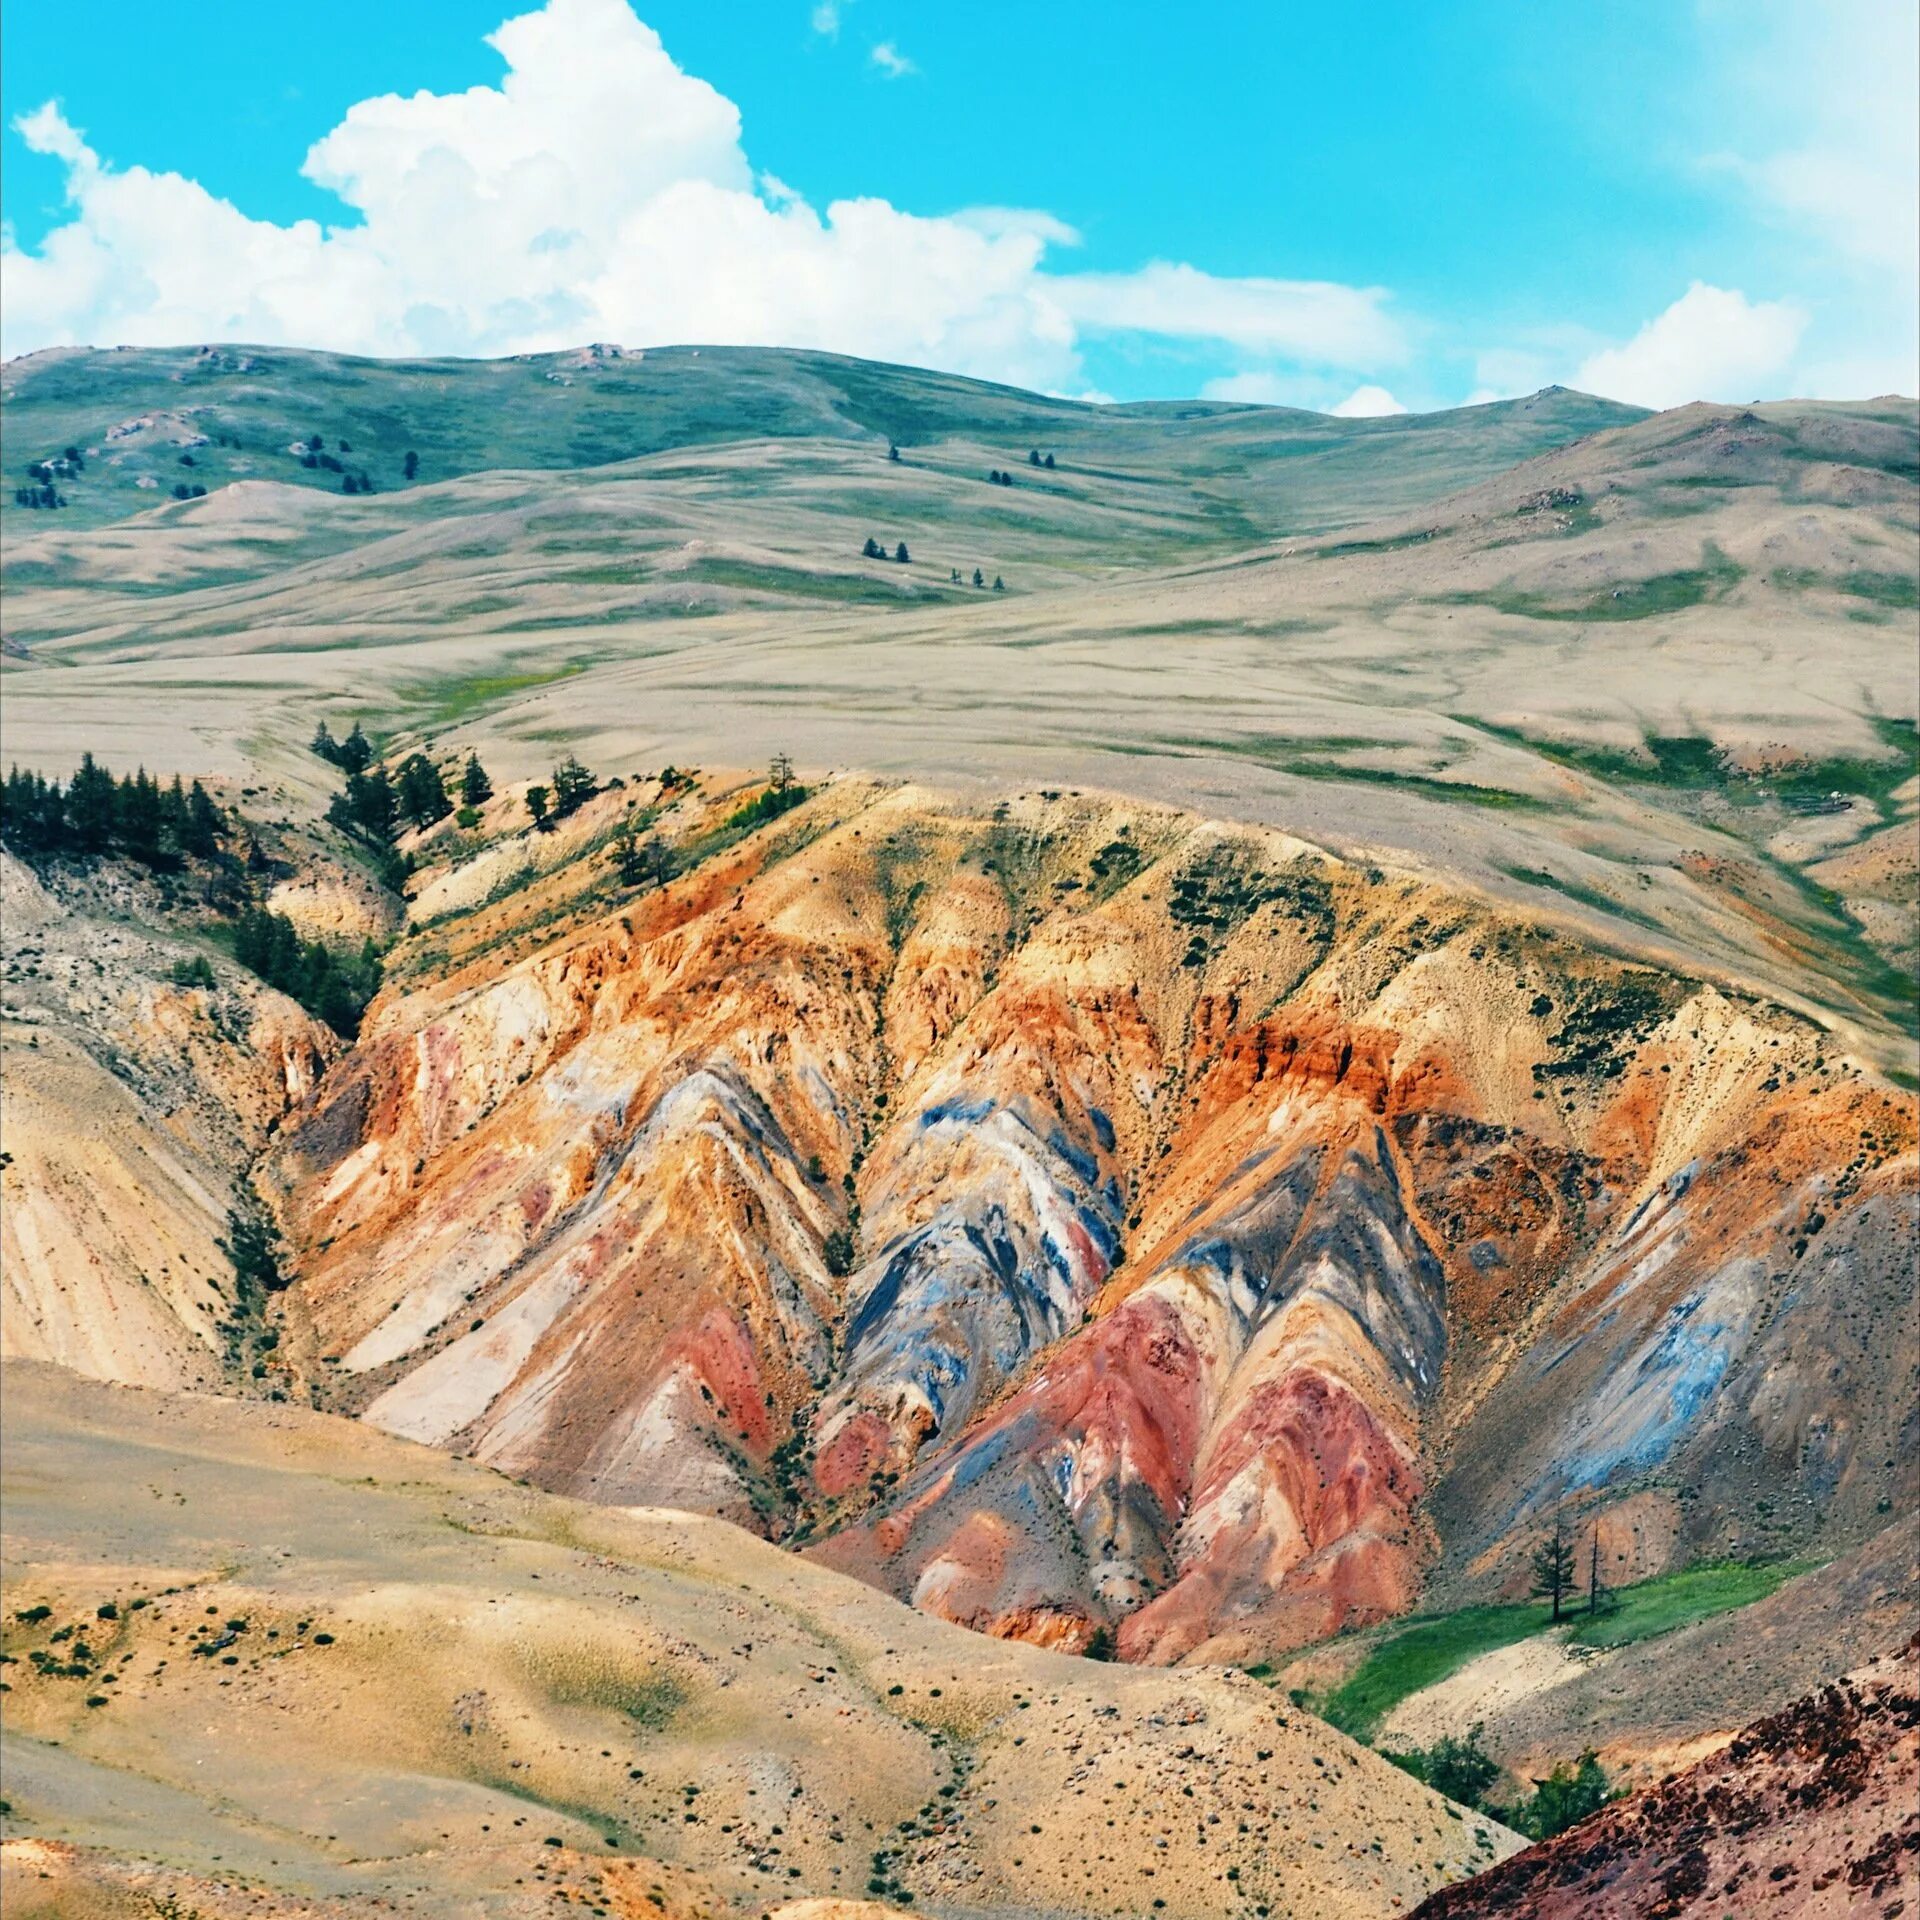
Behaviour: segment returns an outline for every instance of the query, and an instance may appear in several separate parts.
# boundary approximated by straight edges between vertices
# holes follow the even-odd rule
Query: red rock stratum
[[[843,782],[753,834],[690,801],[658,817],[680,836],[682,876],[658,892],[624,892],[587,852],[479,886],[441,875],[362,1040],[286,1127],[269,1167],[299,1266],[284,1354],[337,1407],[557,1490],[616,1504],[673,1504],[730,1517],[979,1630],[1079,1649],[1105,1635],[1131,1661],[1250,1660],[1406,1609],[1435,1576],[1509,1590],[1543,1529],[1636,1498],[1616,1580],[1712,1552],[1839,1552],[1911,1502],[1914,1332],[1906,1314],[1915,1179],[1911,1106],[1808,1023],[1733,992],[1606,956],[1465,894],[1332,858],[1285,836],[1077,794],[962,801]],[[569,828],[585,850],[642,798],[608,794]]]

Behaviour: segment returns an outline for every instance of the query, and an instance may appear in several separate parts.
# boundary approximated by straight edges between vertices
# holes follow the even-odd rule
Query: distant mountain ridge
[[[1404,469],[1399,505],[1434,496],[1589,433],[1644,417],[1644,410],[1561,390],[1451,413],[1359,419],[1217,402],[1084,403],[945,374],[803,350],[686,346],[627,350],[593,347],[493,361],[388,361],[282,348],[67,349],[11,361],[0,373],[0,407],[8,474],[74,446],[92,450],[84,474],[62,486],[74,524],[95,525],[143,509],[183,480],[213,488],[234,477],[267,477],[338,493],[340,473],[301,465],[296,445],[318,434],[324,454],[388,492],[406,485],[404,455],[417,453],[420,484],[498,468],[587,469],[660,452],[756,439],[868,439],[905,445],[956,438],[997,441],[1016,468],[1035,448],[1077,461],[1147,462],[1218,486],[1240,462],[1256,468],[1235,494],[1252,523],[1274,533],[1347,524],[1380,504],[1354,497],[1350,455],[1365,449],[1373,488],[1387,448]],[[1289,472],[1283,510],[1256,469],[1276,460]]]

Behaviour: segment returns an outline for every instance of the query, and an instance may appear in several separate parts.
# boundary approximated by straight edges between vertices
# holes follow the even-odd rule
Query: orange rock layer
[[[1282,837],[1084,797],[1029,797],[975,810],[924,794],[845,785],[741,841],[690,821],[686,875],[658,893],[618,894],[594,865],[441,924],[283,1140],[271,1170],[300,1267],[287,1349],[338,1405],[551,1487],[611,1502],[684,1504],[743,1521],[979,1629],[1154,1661],[1259,1657],[1410,1606],[1432,1574],[1507,1585],[1543,1527],[1657,1490],[1693,1489],[1666,1553],[1841,1544],[1913,1497],[1900,1464],[1917,1358],[1897,1319],[1916,1188],[1909,1108],[1804,1022],[1702,985],[1614,961],[1416,880],[1350,868]],[[1766,1484],[1770,1517],[1757,1543],[1752,1490]]]

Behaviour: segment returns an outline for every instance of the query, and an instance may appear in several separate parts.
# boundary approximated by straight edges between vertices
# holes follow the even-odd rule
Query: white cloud
[[[1408,410],[1385,387],[1364,383],[1331,410],[1336,417],[1353,418],[1380,417],[1404,413]]]
[[[1082,325],[1105,330],[1145,332],[1217,340],[1247,352],[1282,355],[1315,364],[1351,368],[1398,363],[1405,358],[1405,343],[1395,322],[1384,312],[1385,290],[1355,288],[1335,283],[1216,277],[1189,265],[1156,262],[1132,274],[1084,274],[1056,282],[1063,308]]]
[[[1695,281],[1686,293],[1624,344],[1589,355],[1572,378],[1574,386],[1613,399],[1660,409],[1696,400],[1743,401],[1777,391],[1780,378],[1792,360],[1807,322],[1805,310],[1789,302],[1750,302],[1742,292],[1717,288]]]
[[[838,0],[819,0],[810,13],[810,24],[813,32],[824,37],[837,38],[841,23],[841,7]]]
[[[916,64],[890,41],[881,41],[870,49],[869,61],[888,78],[897,79],[917,74],[919,70]]]
[[[1731,167],[1764,206],[1831,252],[1865,267],[1896,273],[1909,289],[1920,272],[1920,113],[1916,113],[1915,75],[1920,69],[1920,11],[1907,0],[1827,0],[1817,9],[1781,6],[1721,11],[1716,23],[1742,51],[1750,110],[1743,118],[1752,136],[1743,152],[1716,157],[1707,164]],[[1759,138],[1769,131],[1781,144],[1762,148]]]
[[[1138,273],[1051,273],[1047,251],[1078,243],[1072,228],[1042,210],[981,207],[925,218],[869,197],[816,206],[747,159],[737,107],[680,66],[624,0],[548,0],[488,36],[506,66],[499,83],[450,94],[385,95],[359,102],[308,153],[304,171],[345,203],[342,223],[260,221],[181,174],[107,166],[53,104],[15,122],[25,142],[64,163],[70,216],[33,251],[0,234],[6,354],[57,344],[284,343],[377,354],[484,355],[555,349],[589,339],[810,346],[946,368],[1065,393],[1086,387],[1079,345],[1084,330],[1223,342],[1349,377],[1400,362],[1405,348],[1381,290],[1274,279],[1221,279],[1184,264],[1157,263]]]

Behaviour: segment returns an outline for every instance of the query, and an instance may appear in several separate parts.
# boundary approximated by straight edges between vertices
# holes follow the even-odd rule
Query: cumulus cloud
[[[1774,6],[1751,16],[1739,8],[1719,16],[1719,29],[1737,36],[1750,64],[1747,80],[1754,108],[1748,115],[1749,150],[1711,157],[1708,164],[1730,167],[1760,202],[1828,251],[1868,268],[1891,272],[1910,289],[1920,271],[1920,117],[1915,113],[1914,76],[1920,65],[1920,10],[1896,0],[1827,0],[1818,10]],[[1787,143],[1755,152],[1766,132],[1788,132]]]
[[[1372,384],[1362,384],[1331,410],[1336,417],[1359,418],[1380,417],[1404,413],[1408,410],[1384,387]]]
[[[842,10],[838,0],[819,0],[810,13],[811,28],[815,33],[828,38],[837,38],[841,24]]]
[[[1750,302],[1743,293],[1694,282],[1687,292],[1625,343],[1589,355],[1573,378],[1576,387],[1618,400],[1660,409],[1702,399],[1729,402],[1753,399],[1775,387],[1798,347],[1808,317],[1803,309],[1787,301]]]
[[[1399,327],[1385,310],[1385,290],[1348,287],[1337,283],[1217,277],[1188,265],[1157,262],[1129,274],[1084,274],[1057,282],[1062,306],[1078,323],[1091,328],[1212,339],[1252,353],[1282,355],[1318,365],[1352,368],[1401,362],[1407,351]]]
[[[15,122],[22,139],[64,165],[70,216],[31,251],[3,234],[6,354],[66,343],[168,344],[222,339],[380,354],[483,355],[555,349],[585,340],[810,346],[935,366],[1068,393],[1086,386],[1079,345],[1088,332],[1223,342],[1348,377],[1395,364],[1405,350],[1383,292],[1328,283],[1219,278],[1182,263],[1157,263],[1135,274],[1053,272],[1048,252],[1077,244],[1074,230],[1045,211],[984,206],[927,218],[865,196],[817,207],[748,160],[738,108],[708,83],[682,69],[625,0],[548,0],[487,36],[506,69],[498,82],[451,93],[388,94],[358,102],[307,154],[303,171],[344,203],[341,223],[261,221],[182,174],[106,165],[59,107],[49,104]],[[840,7],[818,7],[812,21],[822,33],[839,25]]]
[[[913,60],[901,52],[892,41],[881,41],[870,49],[869,62],[891,80],[918,74],[919,69]]]

